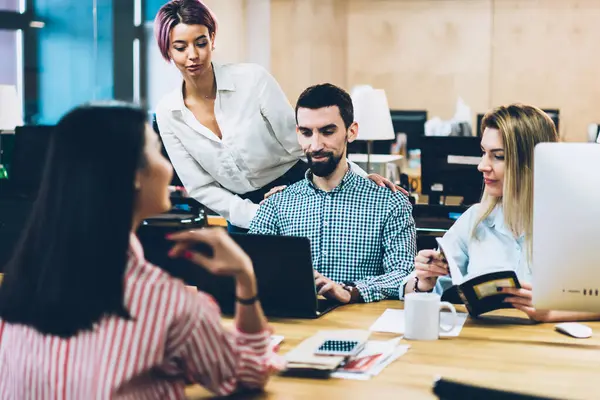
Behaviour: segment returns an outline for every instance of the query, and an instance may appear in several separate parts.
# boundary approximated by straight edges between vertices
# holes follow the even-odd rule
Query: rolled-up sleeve
[[[384,274],[363,279],[356,282],[356,286],[365,302],[379,301],[388,298],[399,298],[399,289],[403,281],[414,269],[414,258],[416,250],[416,233],[414,220],[412,216],[412,207],[403,194],[399,193],[394,195],[404,198],[391,210],[384,226],[383,239],[383,262]]]
[[[251,234],[274,235],[280,235],[281,232],[278,221],[278,214],[274,203],[275,199],[279,197],[279,192],[266,200],[260,207],[255,217],[251,223],[249,233]]]
[[[178,360],[188,383],[197,383],[219,396],[226,396],[240,389],[259,389],[265,386],[270,375],[284,367],[284,360],[274,352],[270,340],[271,332],[265,331],[251,334],[242,332],[237,329],[229,330],[222,325],[220,309],[211,297],[202,293],[187,295],[187,305],[179,320],[180,324],[176,325],[171,332],[170,358]]]

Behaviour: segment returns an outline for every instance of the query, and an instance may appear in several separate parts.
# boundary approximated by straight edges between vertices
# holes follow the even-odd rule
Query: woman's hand
[[[551,318],[551,310],[536,310],[532,303],[532,287],[529,283],[521,282],[521,289],[505,287],[500,290],[504,293],[511,295],[504,300],[505,302],[510,303],[517,309],[525,313],[532,320],[540,322],[549,322]]]
[[[259,203],[262,204],[263,204],[266,199],[275,194],[284,190],[287,186],[288,185],[282,185],[280,186],[276,186],[272,188],[264,195],[264,199]]]
[[[179,257],[183,257],[198,265],[202,266],[214,275],[229,276],[233,276],[237,278],[246,278],[254,276],[252,264],[249,257],[231,238],[223,228],[206,228],[203,229],[179,232],[168,236],[167,238],[177,242],[169,252],[169,256],[173,258]],[[197,251],[192,250],[197,243],[207,245],[212,251],[212,255],[203,254]]]
[[[421,291],[430,291],[435,287],[438,277],[448,275],[448,264],[440,253],[434,250],[421,250],[415,258],[415,267],[416,275],[419,280],[419,285],[418,289]]]
[[[409,194],[405,189],[400,186],[394,184],[394,183],[380,175],[376,174],[370,174],[366,177],[375,183],[379,186],[384,187],[388,187],[393,192],[400,191],[404,194],[408,196]]]

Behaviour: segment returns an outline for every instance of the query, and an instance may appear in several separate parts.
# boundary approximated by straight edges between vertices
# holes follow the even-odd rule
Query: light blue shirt
[[[518,238],[505,226],[502,207],[498,206],[477,228],[476,238],[472,235],[473,228],[479,217],[482,210],[480,204],[476,204],[467,210],[456,222],[444,236],[446,256],[454,259],[463,275],[472,274],[478,274],[483,272],[501,269],[510,269],[515,271],[519,280],[530,283],[532,278],[531,267],[527,259],[526,243],[523,235]],[[439,277],[434,291],[440,294],[452,285],[451,277]]]

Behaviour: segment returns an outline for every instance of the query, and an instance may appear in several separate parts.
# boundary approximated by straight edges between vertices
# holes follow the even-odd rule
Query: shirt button
[[[328,226],[329,225],[327,221],[324,221],[323,225],[324,223],[324,226]]]
[[[323,251],[322,253],[325,257],[327,255],[327,251]]]

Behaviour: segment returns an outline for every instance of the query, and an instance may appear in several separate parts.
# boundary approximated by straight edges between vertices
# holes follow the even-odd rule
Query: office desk
[[[598,380],[600,376],[600,322],[588,323],[595,330],[595,335],[588,339],[574,339],[555,332],[552,324],[523,325],[502,323],[492,321],[475,323],[469,319],[458,338],[441,339],[433,342],[402,341],[412,346],[408,353],[391,364],[378,376],[368,381],[353,381],[337,379],[322,380],[278,377],[273,377],[266,388],[266,393],[239,396],[240,398],[299,399],[435,399],[431,389],[434,380],[438,375],[484,386],[519,391],[558,398],[581,399],[598,398]],[[403,308],[400,301],[386,301],[364,305],[352,305],[339,308],[317,320],[270,320],[277,334],[286,336],[280,350],[283,355],[301,341],[321,329],[367,329],[388,308]],[[192,399],[210,398],[209,394],[198,386],[190,386],[185,393]],[[495,313],[494,317],[522,317],[517,310],[504,310]],[[387,339],[396,335],[373,333],[372,339]]]

